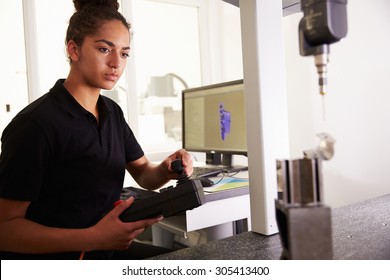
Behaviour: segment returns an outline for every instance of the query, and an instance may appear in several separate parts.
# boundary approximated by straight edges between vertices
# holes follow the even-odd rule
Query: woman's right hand
[[[90,228],[91,232],[91,246],[90,250],[126,250],[135,238],[140,234],[148,227],[162,220],[162,216],[133,222],[122,222],[119,217],[122,212],[129,207],[134,202],[134,198],[130,196],[130,198],[119,203],[94,226]]]

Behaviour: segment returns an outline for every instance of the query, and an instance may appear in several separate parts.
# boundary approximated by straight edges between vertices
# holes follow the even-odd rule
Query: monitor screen
[[[229,155],[236,154],[247,155],[246,119],[245,108],[245,101],[243,80],[238,80],[230,82],[183,90],[182,95],[182,100],[183,148],[189,151],[193,151],[211,153],[219,153],[223,155]]]

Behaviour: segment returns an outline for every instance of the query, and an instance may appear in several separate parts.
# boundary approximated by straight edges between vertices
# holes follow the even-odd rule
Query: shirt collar
[[[74,117],[83,117],[90,113],[86,109],[82,107],[63,85],[65,79],[59,79],[56,83],[50,91],[50,92],[57,102],[60,107],[61,107]],[[98,101],[98,108],[100,112],[110,113],[111,111],[107,105],[106,101],[100,94]]]

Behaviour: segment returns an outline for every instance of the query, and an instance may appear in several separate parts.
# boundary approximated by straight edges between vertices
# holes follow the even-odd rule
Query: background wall
[[[1,38],[0,51],[3,55],[0,70],[0,82],[2,86],[2,90],[0,94],[0,134],[12,118],[14,116],[14,112],[17,112],[23,108],[28,101],[26,67],[24,52],[25,54],[23,28],[22,5],[21,1],[12,1],[0,0],[0,32]],[[17,95],[16,92],[22,93]]]
[[[319,140],[315,135],[320,132],[329,132],[336,140],[334,158],[323,163],[324,187],[325,202],[331,206],[340,206],[384,194],[390,192],[390,176],[388,159],[390,158],[390,91],[388,83],[390,76],[390,36],[388,30],[390,23],[390,0],[374,0],[370,1],[354,0],[348,2],[348,33],[345,39],[331,46],[330,61],[328,65],[328,93],[325,97],[325,121],[322,112],[322,99],[318,93],[317,76],[313,58],[299,56],[297,27],[302,14],[295,14],[284,18],[285,33],[290,142],[291,157],[302,157],[302,151],[317,146]]]

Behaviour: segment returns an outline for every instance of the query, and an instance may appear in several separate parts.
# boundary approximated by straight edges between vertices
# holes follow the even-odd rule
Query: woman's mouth
[[[106,79],[110,81],[116,81],[118,79],[118,75],[114,73],[108,73],[110,74],[105,74]]]

